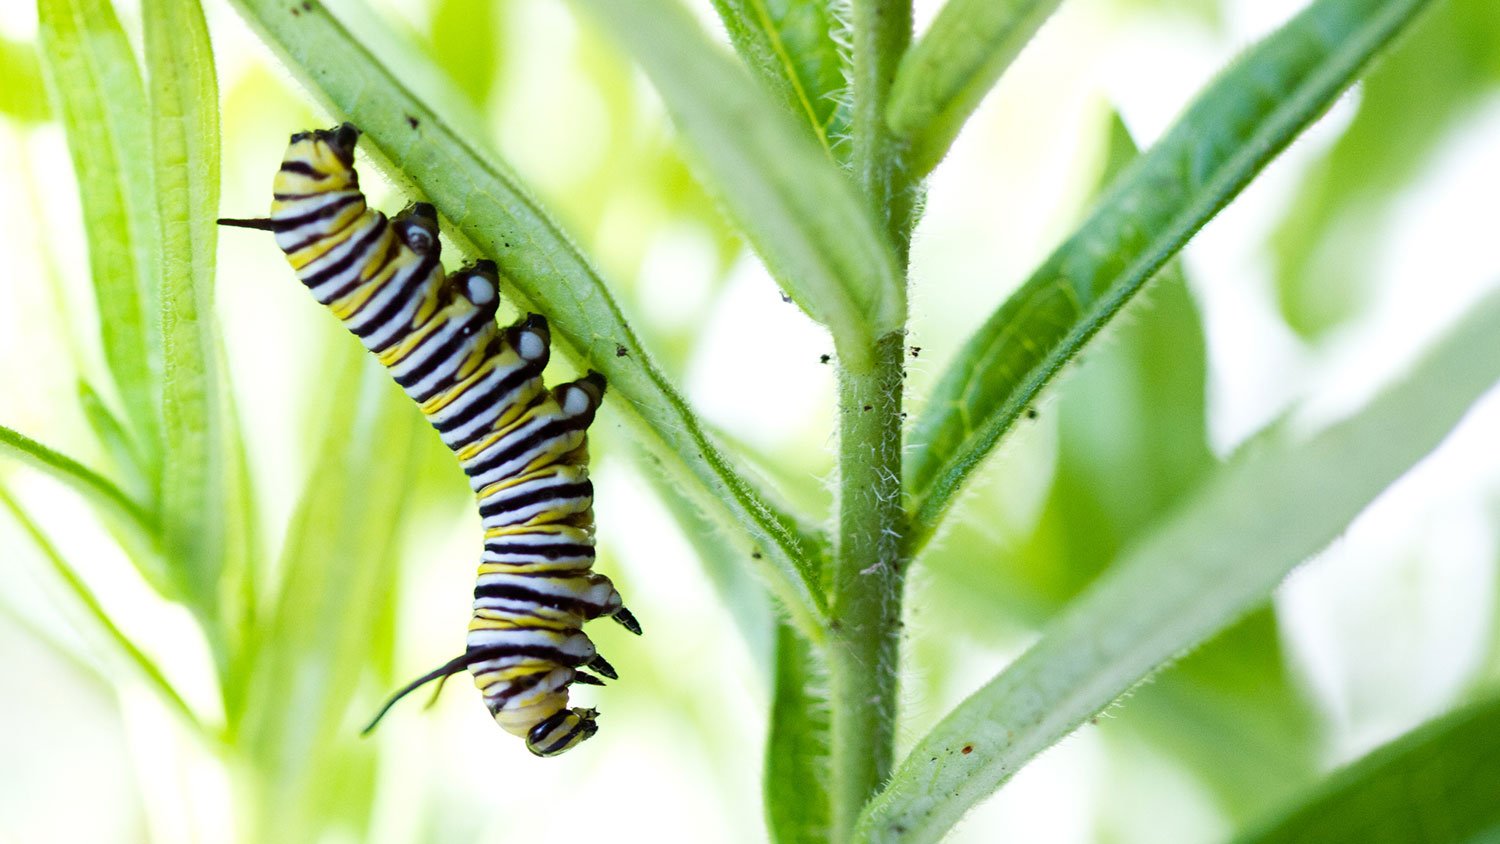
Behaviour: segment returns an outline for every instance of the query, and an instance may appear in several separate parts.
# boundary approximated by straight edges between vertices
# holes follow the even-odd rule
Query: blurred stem
[[[0,452],[7,451],[22,461],[68,484],[93,501],[104,505],[137,531],[142,539],[151,547],[156,547],[158,528],[154,518],[143,508],[109,480],[78,462],[12,429],[0,425]]]
[[[90,617],[107,640],[113,643],[164,703],[198,734],[215,746],[219,740],[217,735],[202,723],[154,661],[147,655],[118,627],[79,573],[72,568],[35,521],[19,505],[4,488],[0,486],[0,505],[8,512],[50,564],[54,572],[72,594],[84,612]]]
[[[906,522],[902,494],[902,426],[904,329],[877,339],[868,369],[841,368],[839,390],[839,539],[832,577],[828,659],[831,703],[832,841],[848,841],[861,808],[890,775],[895,730],[903,565],[900,540]],[[901,154],[884,121],[885,104],[895,70],[912,37],[910,0],[855,0],[853,7],[853,171],[896,252],[904,274],[913,219],[911,193],[905,182]]]

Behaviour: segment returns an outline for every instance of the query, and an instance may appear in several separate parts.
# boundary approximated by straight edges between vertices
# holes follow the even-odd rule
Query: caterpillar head
[[[596,721],[599,712],[592,708],[575,707],[560,710],[531,729],[526,738],[527,750],[540,757],[557,756],[571,749],[594,735],[598,729]]]

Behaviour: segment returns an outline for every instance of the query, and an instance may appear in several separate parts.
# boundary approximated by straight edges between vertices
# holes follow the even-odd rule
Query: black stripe
[[[590,556],[594,555],[594,547],[588,544],[576,543],[554,543],[534,546],[491,541],[487,541],[485,547],[487,551],[497,554],[510,554],[520,556],[533,556],[553,561],[565,558]],[[515,565],[503,563],[491,563],[495,565]]]
[[[357,336],[364,338],[376,332],[392,320],[411,300],[427,281],[436,265],[436,256],[428,255],[422,257],[413,274],[403,283],[391,278],[387,283],[402,283],[401,289],[385,303],[379,312],[367,317],[360,317],[371,300],[377,297],[379,293],[372,296],[345,320],[346,327]]]
[[[412,369],[399,375],[393,375],[396,382],[405,389],[409,389],[419,383],[426,377],[441,363],[449,359],[463,344],[465,340],[460,330],[454,332],[435,347],[430,347],[435,334],[442,331],[445,326],[439,328],[414,350],[413,354],[425,353],[423,357],[413,365]],[[419,404],[424,402],[453,380],[449,379],[439,379],[438,384],[423,396],[412,396]]]
[[[315,169],[312,165],[302,161],[286,161],[281,164],[280,169],[283,172],[295,173],[313,178],[317,180],[322,180],[328,178],[328,174]]]
[[[272,218],[278,232],[290,231],[303,225],[331,218],[340,211],[357,202],[363,201],[363,196],[357,192],[340,197],[313,210],[293,216]]]
[[[593,490],[591,481],[586,480],[578,483],[563,483],[548,485],[508,499],[488,500],[479,507],[482,518],[520,509],[544,501],[552,499],[583,498],[592,498]]]
[[[472,672],[474,663],[512,657],[521,657],[532,658],[568,667],[576,667],[588,661],[571,656],[557,648],[534,645],[491,645],[480,648],[471,648],[465,653],[474,657],[470,664]]]
[[[382,214],[376,214],[377,220],[363,235],[357,235],[346,252],[329,264],[303,279],[303,283],[310,289],[314,288],[336,277],[349,269],[357,263],[363,266],[366,262],[364,253],[368,252],[385,231],[388,224],[387,218]],[[328,296],[328,301],[332,301],[352,291],[360,282],[360,274],[356,274],[354,278]]]
[[[478,477],[539,447],[551,440],[585,428],[586,420],[571,418],[564,418],[549,421],[527,435],[517,438],[514,442],[506,443],[507,438],[502,438],[498,444],[502,447],[494,454],[477,465],[464,468],[465,473],[471,477]]]
[[[474,599],[494,599],[515,601],[529,603],[556,610],[571,611],[585,616],[589,610],[597,610],[599,606],[580,599],[551,595],[516,584],[479,583],[474,590]],[[575,578],[557,578],[561,580]]]
[[[484,392],[469,400],[465,407],[456,414],[443,420],[433,422],[434,427],[441,433],[446,434],[462,427],[483,411],[494,408],[504,398],[511,395],[522,386],[540,375],[541,368],[532,366],[529,362],[506,374],[493,386],[481,388],[477,383],[468,389],[482,389]],[[469,390],[465,390],[465,395],[455,399],[455,403],[467,396]],[[439,390],[435,389],[430,392],[434,394]]]
[[[540,684],[554,669],[548,669],[537,671],[507,684],[505,689],[492,695],[487,689],[484,695],[487,704],[493,714],[497,714],[504,704],[517,695],[530,690]]]

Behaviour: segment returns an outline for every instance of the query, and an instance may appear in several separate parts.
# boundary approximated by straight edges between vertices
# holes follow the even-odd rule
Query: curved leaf
[[[1471,842],[1500,840],[1500,697],[1445,716],[1394,741],[1337,773],[1314,795],[1258,831],[1237,839],[1238,844],[1352,844],[1374,840],[1373,830],[1379,830],[1378,841]]]
[[[159,228],[151,162],[149,110],[134,55],[109,0],[38,0],[39,40],[44,76],[54,106],[61,117],[77,177],[105,357],[146,464],[154,475],[159,462],[160,438],[156,385],[160,368],[155,296],[159,275]]]
[[[941,720],[900,765],[889,786],[864,811],[857,840],[885,842],[935,842],[967,810],[1001,786],[1023,765],[1178,655],[1224,627],[1265,599],[1287,573],[1331,542],[1381,492],[1439,444],[1477,398],[1500,379],[1500,293],[1477,305],[1406,375],[1354,416],[1300,442],[1278,429],[1247,446],[1185,504],[1061,612],[1031,649]]]
[[[819,637],[823,600],[817,561],[805,550],[795,519],[774,509],[733,467],[641,345],[596,270],[513,177],[489,156],[480,152],[421,102],[335,19],[315,4],[309,12],[293,0],[234,0],[237,8],[315,92],[366,131],[365,149],[399,185],[415,185],[454,225],[446,231],[497,261],[510,284],[525,302],[544,303],[556,336],[572,354],[607,377],[613,399],[605,401],[641,432],[641,440],[697,504],[721,523],[734,526],[756,553],[760,571],[805,635]]]
[[[894,254],[853,183],[731,59],[715,46],[676,0],[638,0],[629,4],[606,0],[578,0],[635,56],[662,96],[678,129],[696,154],[721,199],[779,284],[809,315],[830,329],[843,365],[862,371],[870,365],[873,340],[902,327],[905,319],[904,281]]]
[[[848,133],[848,113],[839,98],[846,86],[841,52],[834,35],[843,27],[824,0],[712,0],[737,53],[771,89],[789,110],[805,121],[822,146],[832,155],[837,144]]]
[[[154,541],[157,527],[152,516],[111,481],[76,461],[8,427],[0,426],[0,453],[8,449],[13,456],[71,486],[86,498],[106,511],[122,518],[145,538]]]
[[[162,253],[159,302],[162,345],[161,415],[164,443],[160,497],[164,551],[197,611],[209,620],[220,617],[218,590],[226,549],[225,451],[213,306],[213,280],[217,231],[208,209],[217,208],[219,191],[218,91],[208,29],[197,0],[145,0],[142,10]]]
[[[909,543],[920,549],[966,478],[1056,374],[1205,222],[1226,205],[1272,158],[1332,103],[1368,61],[1428,4],[1428,0],[1318,0],[1281,29],[1259,42],[1210,85],[1171,129],[1107,193],[1088,219],[967,342],[934,390],[910,440],[918,447],[909,462],[907,478],[914,517]]]
[[[1061,0],[949,0],[924,34],[901,61],[886,109],[886,119],[894,134],[910,146],[908,162],[914,178],[927,174],[941,159],[975,108],[1053,11],[1061,4]]]

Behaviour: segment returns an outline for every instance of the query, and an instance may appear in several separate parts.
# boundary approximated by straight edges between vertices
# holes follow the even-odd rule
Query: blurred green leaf
[[[495,0],[438,0],[432,12],[428,34],[433,61],[444,70],[455,85],[476,108],[484,108],[495,91],[500,74],[502,50],[496,48],[503,40]]]
[[[833,155],[836,143],[848,134],[848,113],[840,102],[846,83],[841,52],[834,35],[843,28],[829,4],[820,0],[712,0],[737,53],[794,115],[805,122],[828,154]]]
[[[734,62],[713,44],[676,0],[641,0],[633,4],[579,0],[639,61],[660,92],[678,128],[704,166],[706,176],[778,283],[807,313],[830,329],[843,364],[858,371],[868,367],[873,340],[903,326],[905,315],[902,275],[867,206],[843,171],[826,157]]]
[[[17,459],[69,485],[102,510],[120,518],[146,541],[154,544],[158,528],[152,516],[108,479],[70,458],[8,427],[0,426],[0,451],[8,452]]]
[[[50,118],[50,109],[46,99],[36,47],[32,43],[13,41],[0,34],[0,78],[6,81],[0,88],[0,113],[20,123],[38,123]]]
[[[776,670],[765,761],[764,800],[771,837],[778,844],[817,844],[828,841],[832,826],[829,787],[830,724],[827,671],[816,651],[793,628],[779,623],[776,635]]]
[[[933,391],[910,439],[916,446],[907,473],[914,517],[909,542],[914,552],[924,544],[967,477],[1057,373],[1180,248],[1189,237],[1229,201],[1267,162],[1332,103],[1375,54],[1427,5],[1427,0],[1318,0],[1281,29],[1259,42],[1205,89],[1168,133],[1114,184],[1081,228],[1051,255],[966,344]]]
[[[1179,263],[1171,262],[1148,294],[1133,301],[1108,342],[1091,351],[1045,411],[1057,424],[1057,457],[1051,489],[1033,530],[993,564],[979,567],[960,539],[948,553],[931,553],[927,561],[935,576],[982,589],[993,602],[1034,625],[1057,612],[1127,548],[1141,539],[1169,509],[1184,500],[1216,466],[1207,428],[1207,351],[1203,329]],[[1132,696],[1130,706],[1100,729],[1144,733],[1152,744],[1186,761],[1232,816],[1245,817],[1263,809],[1311,780],[1316,761],[1315,714],[1296,691],[1284,666],[1273,612],[1262,609],[1220,634]],[[1106,186],[1136,157],[1136,148],[1117,116],[1110,121],[1102,186]],[[966,513],[993,502],[967,501]]]
[[[1338,772],[1318,791],[1254,833],[1236,839],[1241,844],[1271,844],[1275,842],[1310,844],[1366,844],[1420,842],[1435,844],[1500,841],[1500,699],[1492,699],[1445,716],[1407,734]]]
[[[245,840],[293,835],[317,841],[321,821],[334,809],[368,819],[374,744],[359,742],[358,725],[375,706],[354,693],[370,670],[384,676],[389,670],[400,525],[416,467],[417,437],[426,427],[390,378],[353,343],[341,343],[327,371],[338,373],[328,388],[329,403],[308,418],[328,420],[318,460],[309,476],[294,513],[280,564],[283,579],[275,608],[258,624],[248,657],[245,699],[227,701],[231,734],[252,760],[258,779],[258,827]]]
[[[173,710],[190,726],[202,735],[210,736],[209,732],[154,661],[137,646],[118,626],[89,587],[86,580],[62,555],[36,522],[19,505],[4,486],[0,484],[0,501],[48,562],[53,574],[72,597],[96,634],[109,643],[139,674],[168,707]]]
[[[89,383],[80,379],[78,385],[80,408],[91,430],[112,462],[113,467],[121,478],[120,488],[134,501],[147,500],[151,493],[150,483],[135,444],[121,422]]]
[[[1276,615],[1270,607],[1262,607],[1218,634],[1151,681],[1137,688],[1117,716],[1099,722],[1105,733],[1130,732],[1143,736],[1153,746],[1185,762],[1194,776],[1210,789],[1219,807],[1234,822],[1257,816],[1312,784],[1322,755],[1318,712],[1304,696],[1288,668],[1278,632]]]
[[[1049,624],[1039,642],[947,716],[910,752],[886,788],[868,807],[860,824],[860,841],[935,841],[971,807],[1007,781],[1020,767],[1178,655],[1259,604],[1289,571],[1327,545],[1380,493],[1441,442],[1474,401],[1500,378],[1500,293],[1474,306],[1408,373],[1352,417],[1301,441],[1281,425],[1245,448],[1145,540],[1136,545]]]
[[[886,109],[886,119],[893,133],[909,146],[908,163],[915,178],[927,174],[940,161],[970,115],[1040,27],[1060,4],[1062,0],[948,0],[927,30],[901,60]]]
[[[219,184],[218,90],[207,26],[197,0],[143,0],[145,54],[151,110],[151,133],[162,250],[159,302],[162,348],[161,413],[164,443],[160,498],[164,553],[203,623],[223,668],[227,667],[220,590],[226,547],[225,433],[220,404],[213,290],[217,236],[212,210],[218,208]]]
[[[161,452],[157,394],[161,345],[157,321],[156,289],[160,278],[159,227],[152,168],[149,110],[134,56],[109,0],[38,0],[39,36],[43,71],[52,103],[61,116],[78,182],[105,357],[123,401],[125,413],[155,483]]]
[[[415,186],[454,224],[446,234],[496,260],[522,305],[543,302],[560,346],[607,377],[611,389],[605,408],[617,408],[684,491],[718,523],[748,537],[744,545],[762,552],[757,568],[804,634],[818,637],[824,602],[816,560],[809,555],[793,517],[775,510],[733,467],[649,356],[594,268],[510,174],[459,136],[382,65],[334,19],[315,5],[310,13],[288,0],[234,0],[234,4],[312,89],[366,131],[365,151],[401,186]]]
[[[1289,325],[1305,336],[1317,336],[1350,317],[1368,298],[1368,282],[1382,253],[1368,246],[1381,240],[1392,224],[1393,205],[1402,195],[1401,190],[1431,158],[1435,148],[1476,101],[1500,88],[1500,8],[1491,0],[1446,0],[1414,24],[1408,37],[1401,39],[1361,85],[1355,118],[1339,139],[1300,181],[1295,202],[1270,239],[1277,265],[1274,275],[1281,310]]]

